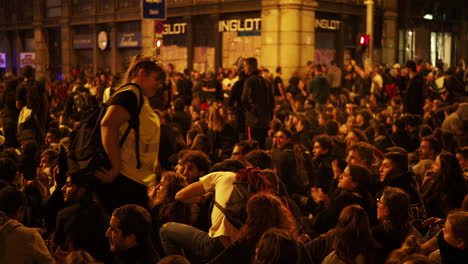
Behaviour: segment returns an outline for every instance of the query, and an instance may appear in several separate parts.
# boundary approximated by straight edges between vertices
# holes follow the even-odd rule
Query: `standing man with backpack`
[[[241,103],[244,109],[247,133],[247,137],[249,140],[253,139],[258,141],[261,148],[265,148],[265,141],[269,127],[269,123],[273,117],[275,103],[273,89],[269,82],[264,78],[261,75],[258,69],[258,63],[256,58],[251,57],[244,60],[244,71],[247,77],[243,85],[243,89],[241,99]]]
[[[133,58],[129,67],[123,79],[124,86],[117,90],[110,100],[109,106],[100,123],[102,145],[110,162],[110,168],[107,169],[103,167],[94,174],[104,184],[98,185],[98,196],[105,209],[108,213],[123,205],[132,203],[148,208],[149,199],[147,193],[147,188],[155,185],[155,169],[158,165],[158,156],[160,136],[160,120],[149,104],[148,98],[154,96],[163,87],[166,77],[165,72],[152,57],[140,55]]]
[[[85,112],[89,110],[97,104],[96,98],[92,95],[88,89],[84,87],[80,79],[77,79],[77,87],[75,91],[74,91],[68,96],[64,112],[64,118],[71,119],[74,124],[78,123]]]

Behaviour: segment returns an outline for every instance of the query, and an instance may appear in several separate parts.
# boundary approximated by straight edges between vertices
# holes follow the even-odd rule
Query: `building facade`
[[[214,71],[219,67],[231,67],[238,57],[257,57],[262,65],[272,71],[278,66],[282,66],[285,77],[303,69],[308,61],[328,64],[333,59],[341,66],[352,58],[359,60],[362,56],[359,52],[358,37],[366,32],[366,8],[363,0],[166,0],[167,12],[162,38],[163,45],[158,56],[164,64],[172,63],[178,72],[187,69],[203,72]],[[113,74],[124,70],[131,56],[138,54],[156,54],[154,20],[142,19],[142,0],[22,0],[22,1],[0,1],[0,47],[0,71],[19,73],[19,69],[26,64],[34,64],[38,74],[53,78],[64,78],[77,66],[88,68],[90,64],[95,70],[109,68]],[[460,48],[466,42],[466,30],[452,31],[450,37],[444,32],[419,32],[398,15],[407,5],[398,0],[374,0],[374,62],[391,64],[409,59],[431,60],[431,53],[437,58],[466,57],[466,48]],[[430,46],[432,39],[439,43],[443,41],[459,48],[439,50]],[[408,38],[409,27],[416,37]]]

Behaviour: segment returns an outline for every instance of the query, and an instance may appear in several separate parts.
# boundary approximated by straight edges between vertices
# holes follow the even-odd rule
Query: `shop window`
[[[81,26],[77,26],[73,27],[74,33],[77,35],[87,35],[91,33],[91,28],[89,26],[83,25]]]
[[[139,21],[130,21],[132,22],[128,22],[120,23],[119,28],[120,26],[120,32],[130,33],[133,32],[140,32],[141,30],[141,22]]]
[[[99,0],[98,3],[98,10],[102,12],[112,12],[114,8],[114,0]]]
[[[61,0],[47,0],[46,3],[46,17],[60,17],[61,15],[62,8],[61,7]]]
[[[215,58],[215,48],[213,47],[194,47],[194,56],[193,69],[199,72],[203,73],[209,71],[215,72],[215,64],[214,66]]]
[[[88,14],[94,13],[94,2],[91,0],[73,0],[72,5],[72,11],[74,15],[90,15]]]
[[[24,50],[28,52],[34,52],[35,50],[35,45],[34,38],[28,38],[24,39]]]
[[[452,45],[452,34],[447,32],[431,32],[430,43],[431,51],[430,49],[431,57],[431,61],[432,65],[442,65],[451,65]]]
[[[187,47],[174,45],[169,45],[171,46],[165,46],[161,48],[161,53],[160,60],[166,65],[170,63],[174,65],[176,71],[181,72],[185,69],[187,68]]]
[[[261,35],[244,36],[240,36],[238,32],[222,32],[222,48],[223,46],[222,55],[222,67],[232,68],[233,63],[235,63],[238,58],[242,56],[245,57],[254,57],[259,58],[261,55]]]
[[[121,9],[125,9],[140,8],[140,4],[141,0],[118,0],[118,8]]]
[[[316,31],[315,36],[315,45],[314,58],[314,62],[318,64],[325,64],[329,65],[330,61],[335,60],[336,58],[336,49],[335,45],[336,41],[336,32],[332,31]]]
[[[405,62],[408,60],[413,60],[415,55],[415,31],[412,29],[406,29],[404,30],[400,30],[399,33],[399,61],[401,62]]]
[[[33,12],[34,8],[24,8],[27,7],[33,7],[33,0],[25,0],[23,1],[18,1],[17,4],[16,9],[12,11],[15,12],[17,16],[18,21],[22,21],[24,22],[33,20]]]
[[[171,6],[174,5],[190,5],[194,3],[194,0],[167,0],[167,5]]]

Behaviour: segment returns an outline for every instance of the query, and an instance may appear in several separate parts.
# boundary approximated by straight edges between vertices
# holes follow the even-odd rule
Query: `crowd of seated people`
[[[34,79],[33,68],[26,67],[18,78],[10,74],[4,75],[0,97],[0,263],[263,263],[399,263],[466,263],[468,259],[468,133],[467,68],[463,62],[452,68],[434,67],[428,63],[409,61],[404,65],[361,67],[353,60],[344,66],[308,63],[303,72],[296,72],[288,82],[284,82],[280,66],[274,75],[249,57],[235,69],[219,69],[215,72],[177,72],[171,64],[158,77],[165,77],[163,88],[143,99],[153,110],[158,120],[158,156],[151,181],[139,187],[118,176],[109,178],[100,172],[95,175],[69,171],[67,160],[71,138],[86,111],[104,103],[119,104],[129,109],[136,108],[118,96],[125,76],[113,75],[105,70],[93,73],[93,66],[85,70],[75,67],[71,75],[61,80]],[[139,81],[152,82],[137,69],[129,72]],[[110,118],[97,125],[104,129],[111,123]],[[25,109],[32,109],[31,119],[24,118]],[[108,189],[118,183],[120,187],[110,195]],[[254,90],[259,88],[272,90],[264,94]],[[262,102],[266,98],[275,104]]]

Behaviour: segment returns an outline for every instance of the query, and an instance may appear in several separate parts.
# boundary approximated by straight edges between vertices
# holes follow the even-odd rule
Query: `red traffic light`
[[[365,34],[364,34],[360,36],[359,44],[362,45],[368,45],[370,41],[370,39],[369,35]]]
[[[155,47],[157,48],[161,48],[163,45],[163,40],[161,39],[157,39],[155,42]]]

